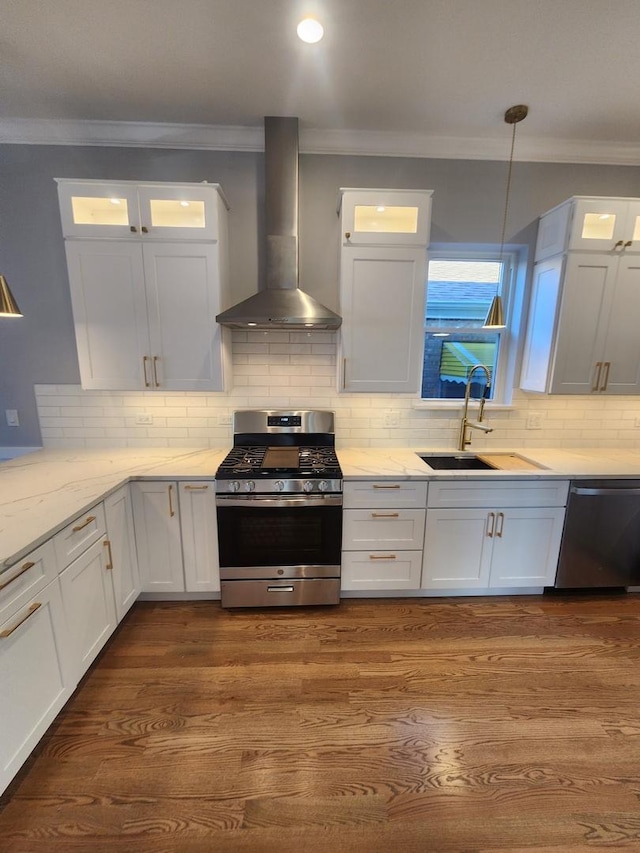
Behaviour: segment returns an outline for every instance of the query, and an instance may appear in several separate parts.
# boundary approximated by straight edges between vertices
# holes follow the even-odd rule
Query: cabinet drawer
[[[386,480],[382,479],[377,481],[344,481],[343,504],[345,508],[424,508],[426,504],[428,482],[424,481],[408,481]]]
[[[504,507],[565,506],[568,493],[569,481],[561,480],[511,481],[496,482],[478,481],[458,481],[436,480],[430,483],[428,506],[436,508],[443,507],[454,508],[491,507],[500,506]]]
[[[346,509],[343,514],[343,549],[347,551],[369,549],[395,549],[410,550],[421,549],[423,545],[426,509],[411,510],[382,508],[380,509]]]
[[[98,504],[72,522],[54,536],[53,541],[60,571],[68,565],[106,532],[106,524],[103,504]]]
[[[345,590],[366,590],[387,589],[391,590],[408,589],[419,589],[421,578],[422,551],[393,551],[343,552],[341,588]]]
[[[25,601],[44,587],[57,576],[58,569],[53,542],[49,540],[12,566],[0,575],[0,623],[11,616],[15,611],[24,605]]]

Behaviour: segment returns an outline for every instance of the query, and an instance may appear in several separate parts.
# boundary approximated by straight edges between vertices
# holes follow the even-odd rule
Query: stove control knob
[[[303,490],[308,493],[312,491],[313,489],[313,483],[308,480],[303,482]]]
[[[249,480],[251,481],[245,481],[244,486],[244,490],[248,492],[250,492],[254,490],[255,489],[255,485],[254,481]]]
[[[233,492],[235,492],[239,491],[240,487],[240,483],[237,481],[231,481],[229,484],[229,490]]]
[[[323,480],[321,480],[318,485],[318,489],[322,492],[326,492],[329,487],[329,485],[327,481]]]
[[[274,487],[276,491],[283,491],[285,486],[284,482],[281,480],[279,480],[274,483]]]

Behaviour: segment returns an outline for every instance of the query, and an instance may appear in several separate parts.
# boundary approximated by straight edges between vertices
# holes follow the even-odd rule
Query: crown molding
[[[0,144],[109,146],[257,152],[264,149],[263,127],[217,126],[213,125],[29,119],[0,119]],[[507,160],[510,147],[508,138],[469,138],[388,132],[300,129],[300,153],[344,155],[477,160]],[[514,159],[523,162],[572,163],[640,166],[640,144],[588,140],[534,139],[518,138]]]

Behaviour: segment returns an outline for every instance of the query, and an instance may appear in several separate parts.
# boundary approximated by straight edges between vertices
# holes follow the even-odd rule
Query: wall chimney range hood
[[[341,318],[298,287],[298,119],[291,117],[264,117],[265,145],[265,200],[266,254],[266,287],[250,297],[217,315],[216,320],[222,325],[238,329],[256,328],[264,330],[275,329],[303,330],[336,329],[341,325]]]

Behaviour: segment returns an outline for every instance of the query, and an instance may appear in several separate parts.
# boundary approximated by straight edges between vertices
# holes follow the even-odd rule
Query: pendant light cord
[[[516,123],[513,123],[512,128],[512,136],[508,170],[506,188],[504,211],[503,217],[501,237],[500,252],[499,256],[502,263],[503,261],[503,253],[508,213],[513,161],[516,131]]]

